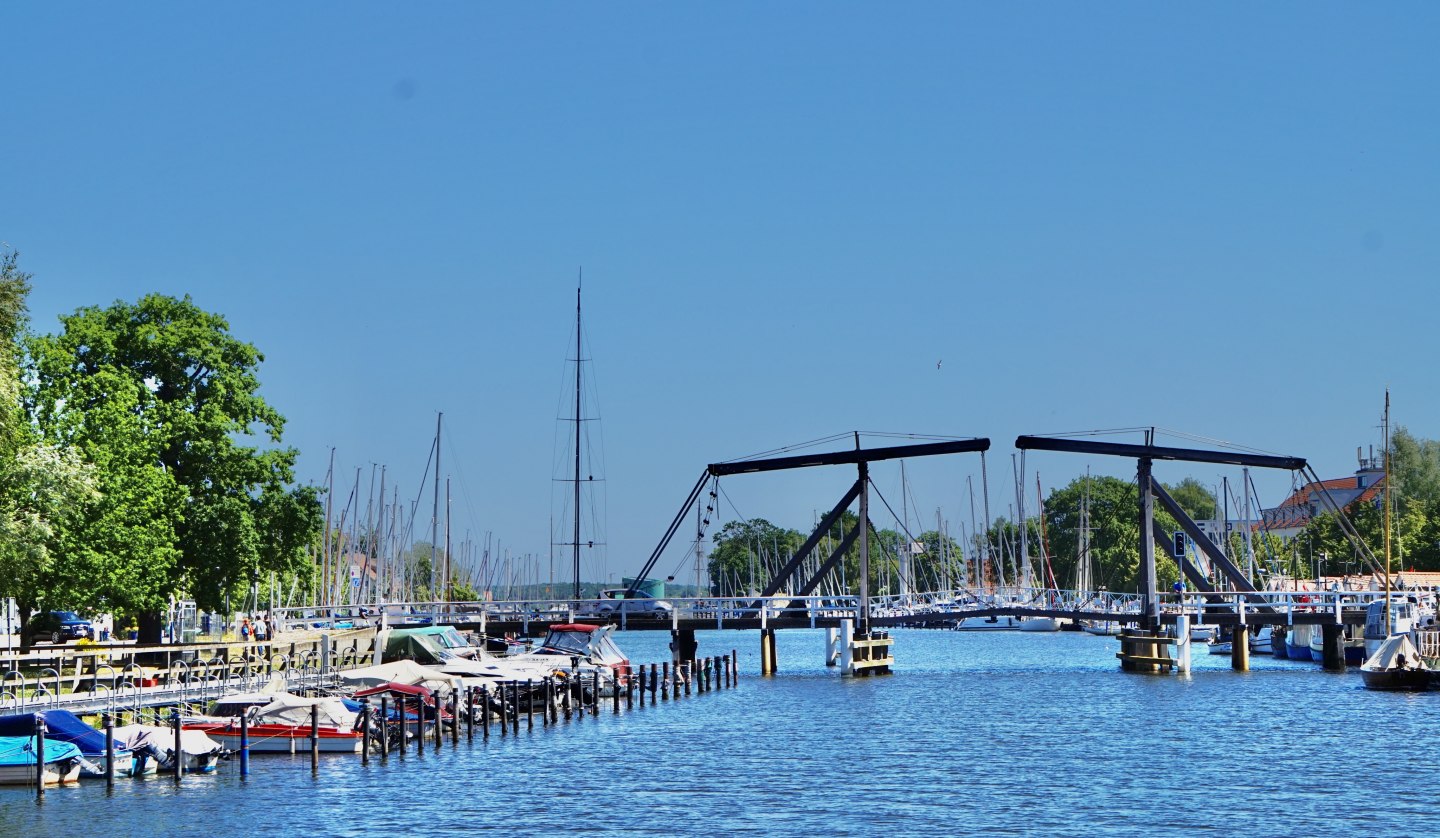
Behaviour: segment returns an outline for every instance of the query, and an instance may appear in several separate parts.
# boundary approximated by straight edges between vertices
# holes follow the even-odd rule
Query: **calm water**
[[[242,781],[233,762],[211,777],[120,781],[108,799],[102,782],[51,791],[39,807],[25,789],[0,789],[0,835],[443,835],[500,829],[518,834],[904,834],[1189,834],[1300,835],[1347,833],[1413,835],[1433,830],[1435,735],[1440,729],[1440,696],[1367,693],[1356,674],[1325,674],[1317,666],[1255,657],[1248,675],[1229,672],[1227,658],[1197,654],[1191,677],[1127,675],[1117,672],[1117,641],[1080,634],[963,633],[896,631],[897,671],[887,678],[843,679],[822,665],[823,631],[779,632],[780,676],[758,678],[758,638],[734,632],[701,633],[701,654],[740,650],[743,678],[738,689],[600,717],[483,741],[416,757],[362,766],[357,757],[323,756],[319,778],[311,777],[308,756],[255,756],[250,779]],[[619,642],[635,661],[661,661],[669,635],[658,632],[621,635]]]

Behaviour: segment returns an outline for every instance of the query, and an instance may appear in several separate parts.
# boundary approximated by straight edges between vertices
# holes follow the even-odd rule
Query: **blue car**
[[[72,639],[94,638],[94,630],[92,624],[72,611],[48,611],[39,613],[32,617],[26,628],[30,644],[42,641],[47,641],[53,644],[62,644]]]

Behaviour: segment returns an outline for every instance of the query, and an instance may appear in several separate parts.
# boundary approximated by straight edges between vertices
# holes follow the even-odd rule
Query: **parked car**
[[[670,619],[673,609],[671,604],[638,591],[626,597],[626,588],[603,590],[600,599],[582,602],[576,612],[577,616],[608,618],[622,614],[630,618],[636,617],[662,619]]]
[[[31,644],[42,641],[47,641],[54,644],[61,644],[73,639],[94,638],[94,630],[91,622],[70,611],[48,611],[39,613],[32,617],[26,628]]]

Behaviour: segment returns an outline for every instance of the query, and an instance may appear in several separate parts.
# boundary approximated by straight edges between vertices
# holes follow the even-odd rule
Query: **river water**
[[[311,776],[308,755],[257,755],[243,781],[233,760],[212,776],[118,781],[111,796],[100,781],[50,791],[38,806],[30,790],[0,787],[0,835],[229,836],[457,835],[483,830],[518,834],[831,835],[1077,834],[1412,835],[1433,832],[1440,697],[1364,691],[1357,674],[1322,673],[1316,665],[1254,657],[1250,674],[1229,671],[1228,658],[1197,651],[1191,676],[1121,674],[1115,640],[1074,633],[1042,634],[898,630],[895,674],[865,679],[843,678],[823,664],[823,631],[778,631],[780,676],[758,677],[758,636],[734,632],[700,632],[701,655],[739,650],[742,674],[738,688],[613,714],[520,731],[519,737],[461,740],[459,747],[362,766],[358,756],[323,755],[318,776]],[[667,659],[665,632],[631,632],[616,639],[636,662]]]

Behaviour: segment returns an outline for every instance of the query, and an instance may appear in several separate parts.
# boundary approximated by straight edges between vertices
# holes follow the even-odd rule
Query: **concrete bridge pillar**
[[[828,667],[837,665],[838,651],[837,644],[838,630],[834,628],[826,628],[826,635],[825,664]]]
[[[1327,624],[1322,626],[1323,652],[1322,668],[1328,671],[1345,671],[1346,667],[1343,638],[1343,626],[1339,624]]]

